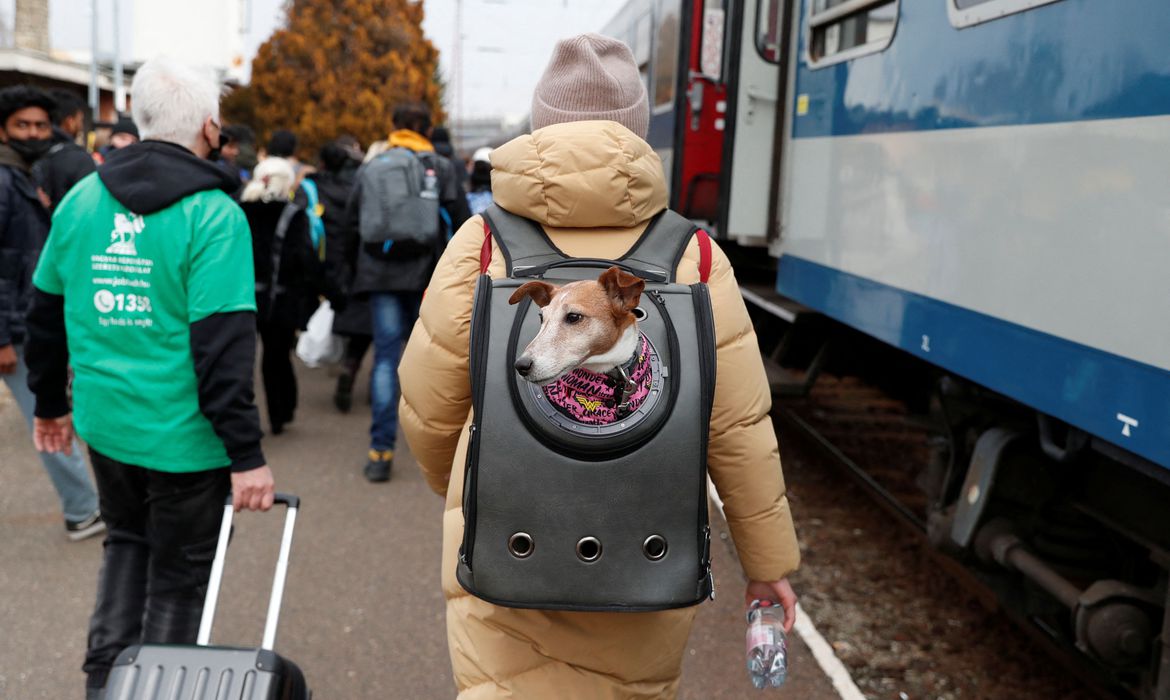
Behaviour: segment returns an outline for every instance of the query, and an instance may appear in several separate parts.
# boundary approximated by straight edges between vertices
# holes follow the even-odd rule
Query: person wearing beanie
[[[632,52],[625,43],[605,36],[589,33],[558,42],[552,58],[534,92],[530,121],[534,131],[559,123],[604,120],[617,122],[644,140],[649,124],[649,107],[647,93]]]
[[[472,393],[468,374],[470,318],[485,236],[484,220],[476,215],[450,241],[426,291],[419,318],[401,363],[401,428],[431,488],[446,497],[441,582],[447,602],[448,642],[460,698],[671,698],[677,695],[683,655],[696,611],[694,607],[647,613],[585,613],[504,608],[469,595],[456,580],[455,571],[463,538],[464,470]],[[491,153],[493,197],[500,208],[531,221],[567,256],[615,260],[627,253],[669,201],[661,160],[645,140],[650,115],[647,95],[630,48],[619,41],[592,33],[561,40],[533,94],[532,133],[516,138]],[[768,598],[783,605],[788,629],[795,618],[796,597],[786,579],[799,565],[799,550],[782,477],[775,434],[769,415],[771,399],[753,328],[727,256],[712,241],[708,283],[715,325],[718,375],[711,416],[708,455],[709,474],[724,501],[727,524],[748,581],[747,599]],[[692,237],[676,267],[676,281],[682,285],[700,282],[700,244]],[[486,272],[495,279],[506,277],[506,263],[496,242]],[[736,572],[720,571],[723,580],[734,580]]]
[[[110,142],[110,150],[116,150],[137,143],[140,139],[138,128],[132,119],[128,116],[121,116],[111,131]]]

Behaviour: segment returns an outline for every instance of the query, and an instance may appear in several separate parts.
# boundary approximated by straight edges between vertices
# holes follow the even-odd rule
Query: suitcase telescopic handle
[[[286,516],[268,609],[261,648],[269,650],[273,649],[286,580],[289,557],[297,513],[300,505],[300,498],[290,494],[276,493],[273,504],[284,504],[287,509]],[[230,493],[225,502],[216,552],[212,567],[197,640],[197,644],[206,647],[209,643],[221,585],[234,512]]]

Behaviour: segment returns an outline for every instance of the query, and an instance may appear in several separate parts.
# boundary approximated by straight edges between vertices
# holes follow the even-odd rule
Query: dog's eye
[[[583,316],[578,313],[574,313],[570,312],[565,317],[565,322],[568,324],[575,324],[582,320]]]

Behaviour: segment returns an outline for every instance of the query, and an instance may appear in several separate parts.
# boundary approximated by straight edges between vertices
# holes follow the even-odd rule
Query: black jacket
[[[436,263],[446,245],[447,235],[441,236],[432,249],[420,251],[403,246],[391,247],[389,253],[383,253],[382,244],[362,244],[359,231],[361,201],[363,197],[378,195],[363,192],[360,179],[355,184],[346,212],[345,232],[347,259],[355,261],[355,268],[349,289],[351,294],[364,296],[376,292],[420,292],[425,290]],[[452,220],[449,232],[451,236],[468,218],[466,198],[455,168],[447,158],[437,157],[440,191],[440,204]]]
[[[49,231],[50,219],[38,196],[34,185],[29,176],[29,167],[20,156],[7,145],[0,143],[0,347],[23,342],[26,335],[25,318],[31,302],[33,272]]]
[[[325,264],[326,292],[334,306],[335,314],[333,332],[343,336],[372,335],[372,324],[367,300],[348,297],[346,293],[356,265],[356,259],[347,258],[347,253],[356,255],[358,249],[347,250],[345,235],[346,209],[354,184],[358,164],[355,160],[352,166],[345,167],[340,172],[320,171],[309,176],[317,185],[326,239],[326,259]]]
[[[296,328],[303,328],[317,306],[317,298],[324,288],[322,264],[314,253],[310,238],[308,217],[302,209],[291,203],[257,201],[241,203],[252,233],[253,257],[256,282],[257,321]],[[292,216],[279,251],[274,251],[274,241],[279,222],[286,207],[291,207]]]
[[[49,198],[51,213],[75,184],[96,169],[93,159],[85,149],[79,146],[65,133],[54,127],[53,145],[47,154],[35,163],[32,169],[33,179]]]
[[[201,409],[224,444],[233,471],[246,471],[266,464],[260,445],[259,415],[254,403],[253,378],[255,359],[255,314],[250,312],[215,313],[190,325],[190,344]],[[131,211],[144,215],[160,211],[197,192],[219,189],[230,194],[240,189],[238,178],[180,146],[158,141],[145,141],[113,152],[97,174],[110,194]],[[36,290],[28,322],[30,336],[25,357],[29,368],[29,385],[37,397],[36,416],[44,418],[56,418],[69,410],[65,395],[68,355],[63,297]]]

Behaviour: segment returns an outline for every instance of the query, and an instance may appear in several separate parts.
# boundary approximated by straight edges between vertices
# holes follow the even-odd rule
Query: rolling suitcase
[[[143,644],[129,647],[120,654],[111,670],[104,695],[105,700],[305,700],[311,697],[300,668],[272,651],[284,589],[289,554],[299,501],[297,496],[276,494],[276,503],[288,506],[261,648],[256,649],[208,645],[220,588],[233,516],[230,495],[226,504],[196,645]]]

